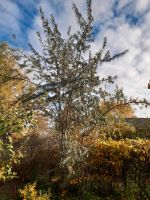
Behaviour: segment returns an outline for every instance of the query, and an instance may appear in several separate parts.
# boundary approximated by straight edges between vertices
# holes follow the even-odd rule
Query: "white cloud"
[[[18,21],[21,15],[21,13],[17,5],[10,0],[0,0],[0,23],[1,29],[5,29],[7,32],[8,30],[13,32],[14,33],[20,30],[19,24]]]
[[[121,0],[120,2],[119,0],[118,7],[120,9],[122,9],[123,8],[134,1],[136,0]]]
[[[136,3],[136,10],[140,12],[142,12],[147,9],[150,5],[150,0],[137,0]]]

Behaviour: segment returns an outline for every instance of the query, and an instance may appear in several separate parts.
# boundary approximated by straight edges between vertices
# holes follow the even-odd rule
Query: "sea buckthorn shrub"
[[[97,190],[100,196],[119,193],[121,196],[118,198],[133,199],[149,199],[150,197],[150,141],[148,140],[138,139],[134,140],[128,139],[116,141],[112,139],[106,140],[96,140],[94,144],[91,148],[90,151],[87,163],[85,176],[83,179],[83,183],[87,178],[87,182],[93,184],[97,183],[97,187],[96,192]],[[80,183],[82,178],[83,177],[79,177]]]

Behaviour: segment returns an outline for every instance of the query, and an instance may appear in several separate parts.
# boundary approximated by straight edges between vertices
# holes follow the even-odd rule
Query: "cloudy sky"
[[[127,49],[129,49],[129,53],[123,57],[111,63],[102,65],[99,69],[100,76],[115,75],[119,76],[117,84],[124,88],[125,95],[150,99],[150,90],[147,89],[147,84],[150,78],[150,0],[93,0],[92,8],[95,21],[94,23],[95,29],[95,41],[92,45],[93,52],[96,52],[102,43],[104,36],[106,36],[108,40],[108,46],[112,53]],[[47,17],[51,14],[54,15],[59,25],[61,32],[65,35],[67,27],[71,25],[73,30],[77,30],[77,25],[72,10],[72,6],[73,0],[4,0],[0,0],[0,41],[7,41],[10,45],[22,48],[29,51],[28,43],[32,43],[35,48],[40,49],[35,33],[42,30],[41,23],[38,10],[41,5]],[[85,0],[74,0],[75,3],[82,13],[86,13]],[[149,109],[135,111],[139,117],[150,117],[150,113]]]

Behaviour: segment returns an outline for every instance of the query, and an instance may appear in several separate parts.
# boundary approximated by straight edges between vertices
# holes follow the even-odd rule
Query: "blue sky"
[[[0,34],[0,41],[6,41],[11,44],[18,47],[23,47],[21,48],[27,49],[28,47],[28,31],[33,28],[32,27],[34,19],[34,18],[38,13],[38,9],[36,5],[40,1],[36,0],[37,1],[31,0],[32,1],[26,0],[0,0],[0,17],[3,16],[2,19],[4,20],[2,23],[0,19],[0,23],[1,27]],[[14,33],[16,37],[16,38],[13,37]]]
[[[104,36],[108,37],[108,45],[111,51],[114,52],[126,49],[129,49],[129,53],[119,60],[111,63],[105,64],[101,67],[98,72],[100,76],[115,75],[119,75],[118,84],[124,88],[125,93],[129,96],[136,96],[150,98],[150,91],[147,90],[147,84],[150,77],[150,4],[150,0],[94,0],[92,5],[95,22],[94,35],[95,33],[95,43],[92,44],[92,51],[95,52],[100,48]],[[62,33],[65,37],[67,27],[71,24],[73,32],[78,28],[75,18],[72,11],[72,0],[0,0],[0,41],[6,41],[12,46],[22,48],[25,50],[29,50],[28,43],[32,43],[34,47],[40,51],[40,46],[36,37],[36,31],[42,31],[41,23],[38,10],[41,5],[47,17],[51,14],[54,15]],[[73,0],[84,15],[86,13],[85,4],[85,0]],[[149,110],[144,110],[142,111],[138,111],[139,116],[149,116]],[[12,37],[15,33],[16,38]]]
[[[67,4],[63,2],[68,2],[68,9],[70,9],[70,3],[72,3],[72,0],[64,0],[66,1],[58,0],[0,0],[0,17],[3,16],[1,20],[0,21],[1,28],[0,33],[0,41],[6,41],[9,43],[18,47],[21,47],[25,49],[28,49],[29,32],[31,31],[34,26],[34,21],[37,16],[39,13],[39,6],[46,5],[49,7],[52,12],[54,16],[61,16],[67,9]],[[136,0],[132,1],[128,0],[123,7],[120,7],[119,1],[120,2],[126,2],[123,0],[120,1],[116,0],[112,0],[112,3],[108,0],[112,8],[112,16],[108,16],[108,20],[112,21],[113,19],[120,18],[122,15],[128,23],[133,26],[138,24],[142,17],[141,13],[137,12],[133,9],[135,5]],[[105,26],[103,19],[95,23],[96,27],[95,28],[95,33],[98,34],[98,33],[104,25]],[[98,0],[100,1],[95,0],[96,4],[98,1],[98,6],[102,6],[104,5],[104,1],[102,0]],[[79,1],[76,1],[77,5],[80,4],[81,8],[85,8],[85,5],[83,3],[79,3]],[[112,23],[109,27],[115,28],[114,24]],[[48,13],[48,9],[46,9],[47,14]],[[105,13],[105,15],[110,15],[107,13]],[[147,12],[148,8],[144,11]],[[3,18],[4,22],[1,22]],[[14,35],[16,36],[14,40]],[[110,12],[109,9],[108,12]],[[69,11],[68,14],[70,13]]]

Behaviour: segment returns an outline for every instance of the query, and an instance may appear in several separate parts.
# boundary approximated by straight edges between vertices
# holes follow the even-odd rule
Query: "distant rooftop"
[[[138,130],[150,130],[150,118],[126,118],[126,120],[125,118],[126,122],[132,125]]]

